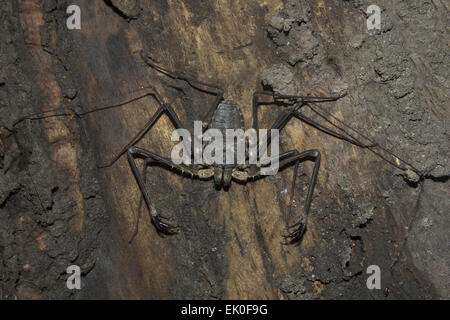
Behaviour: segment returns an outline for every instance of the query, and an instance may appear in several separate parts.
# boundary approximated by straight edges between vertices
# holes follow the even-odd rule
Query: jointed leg
[[[377,145],[373,143],[371,144],[364,144],[348,133],[343,129],[334,125],[337,128],[346,134],[347,135],[344,135],[336,131],[330,129],[305,116],[298,111],[294,111],[294,116],[306,123],[325,133],[335,137],[339,139],[344,140],[359,147],[364,148],[368,148],[376,146]],[[326,121],[330,122],[329,120]]]
[[[277,94],[273,92],[265,91],[258,91],[253,94],[252,109],[252,128],[258,129],[258,121],[257,110],[259,105],[264,104],[271,104],[276,103],[278,99],[285,100],[289,100],[294,103],[298,103],[302,105],[307,102],[324,102],[335,101],[339,99],[344,96],[328,97],[305,96],[285,95]],[[259,100],[259,96],[268,96],[273,98],[273,101],[269,102],[263,102]]]
[[[308,151],[302,152],[297,155],[293,156],[289,159],[283,160],[280,163],[280,168],[287,165],[292,164],[292,162],[295,162],[294,174],[292,185],[291,198],[291,206],[292,208],[292,203],[299,162],[305,159],[311,159],[315,162],[312,174],[304,207],[304,214],[302,218],[297,222],[287,228],[288,233],[284,236],[287,243],[294,243],[300,240],[306,230],[307,220],[309,213],[313,195],[315,186],[317,181],[318,172],[320,167],[321,155],[318,150],[310,150]],[[290,208],[289,212],[292,210]]]
[[[153,223],[158,231],[165,234],[174,234],[178,232],[178,227],[168,222],[166,217],[158,213],[152,204],[148,193],[145,186],[145,178],[143,178],[138,169],[135,162],[135,157],[140,157],[145,159],[145,166],[150,162],[157,163],[167,167],[167,168],[180,174],[186,174],[193,178],[198,176],[196,169],[182,164],[178,165],[172,162],[171,159],[163,158],[149,151],[136,147],[130,147],[127,153],[129,163],[140,188],[142,194],[149,210],[152,223]]]
[[[39,120],[47,118],[56,117],[65,117],[69,116],[74,117],[82,117],[89,114],[101,111],[107,110],[124,106],[130,103],[141,99],[147,96],[153,96],[157,100],[159,104],[163,104],[162,99],[157,90],[151,85],[148,85],[129,92],[133,94],[138,93],[140,94],[128,99],[123,101],[112,104],[99,107],[95,107],[90,110],[82,112],[75,112],[74,110],[66,108],[56,108],[49,110],[41,112],[31,114],[25,117],[20,118],[13,123],[14,128],[18,124],[26,120]]]
[[[287,234],[283,235],[285,239],[284,244],[292,244],[301,240],[302,237],[306,230],[307,221],[317,178],[320,165],[321,156],[319,150],[310,150],[299,153],[299,152],[295,150],[284,153],[279,156],[281,160],[279,164],[279,169],[294,164],[294,174],[292,184],[291,196],[288,213],[290,215],[293,204],[293,199],[299,163],[305,160],[309,159],[314,161],[314,167],[309,186],[302,217],[295,223],[287,227]],[[262,175],[260,173],[250,178],[255,178]]]
[[[144,126],[133,138],[116,156],[114,156],[112,160],[106,164],[99,166],[101,168],[109,167],[117,161],[128,149],[139,141],[151,128],[157,121],[163,113],[166,113],[174,125],[176,129],[184,128],[176,113],[170,105],[166,103],[162,103],[156,112]]]
[[[129,242],[130,244],[136,235],[137,235],[138,231],[139,223],[142,211],[142,203],[144,199],[143,194],[140,199],[138,210],[138,214],[136,220],[135,228],[133,234],[130,239]],[[145,158],[144,161],[142,172],[142,178],[144,185],[145,185],[147,178],[147,168],[149,164],[150,163],[154,160],[150,158]]]
[[[192,87],[200,91],[216,95],[216,98],[212,106],[208,112],[202,120],[204,128],[208,125],[212,117],[220,102],[223,98],[224,90],[217,85],[204,82],[198,80],[185,75],[181,73],[177,73],[170,71],[163,67],[158,65],[149,57],[145,57],[141,50],[141,57],[144,61],[148,65],[158,71],[168,76],[173,79],[177,79],[185,81]]]
[[[344,96],[330,97],[297,96],[285,95],[281,95],[270,92],[262,91],[264,92],[255,92],[253,96],[252,115],[252,128],[258,129],[258,123],[257,110],[259,105],[264,104],[273,104],[279,99],[287,99],[297,103],[287,111],[285,111],[280,115],[278,117],[272,126],[272,129],[276,129],[281,130],[293,116],[323,132],[361,147],[365,148],[374,146],[374,144],[366,145],[349,134],[341,128],[337,127],[340,130],[345,133],[345,135],[326,127],[307,117],[300,113],[299,109],[304,106],[316,102],[328,102],[337,100]],[[274,100],[270,102],[260,102],[258,97],[262,95],[273,97]],[[270,130],[267,135],[267,142],[270,143],[271,133]]]

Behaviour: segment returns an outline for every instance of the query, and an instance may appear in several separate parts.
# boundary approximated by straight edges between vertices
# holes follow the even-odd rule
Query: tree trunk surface
[[[444,1],[376,1],[381,10],[381,29],[368,30],[367,4],[362,1],[241,0],[75,1],[12,0],[1,3],[0,98],[0,277],[1,299],[448,299],[449,260],[448,113],[449,63],[448,8]],[[281,235],[287,225],[300,218],[314,164],[310,160],[300,163],[291,217],[287,215],[294,167],[244,185],[235,183],[227,190],[216,190],[213,181],[192,180],[155,165],[147,167],[146,184],[157,211],[178,223],[179,234],[161,237],[150,222],[149,211],[124,154],[110,167],[98,168],[118,155],[160,107],[152,96],[136,99],[151,84],[173,107],[188,130],[211,108],[215,97],[149,68],[140,57],[141,50],[164,67],[222,87],[226,98],[235,102],[242,108],[246,129],[251,126],[252,93],[263,89],[282,94],[334,96],[346,93],[341,99],[314,107],[328,113],[327,118],[365,144],[376,145],[366,149],[330,135],[293,117],[280,133],[281,151],[318,149],[323,156],[304,238],[297,245],[283,245]],[[165,114],[136,145],[165,157],[171,156],[173,125]],[[286,106],[266,105],[259,107],[259,127],[269,129]],[[68,30],[66,8],[73,3],[81,8],[81,30]],[[69,290],[66,286],[67,266],[80,266],[82,290]],[[367,288],[369,265],[380,267],[381,289]],[[14,122],[33,113],[48,113],[55,108],[57,116]],[[306,106],[301,112],[325,126],[333,126]],[[132,100],[120,107],[77,116],[71,115]],[[134,233],[139,215],[138,232]]]

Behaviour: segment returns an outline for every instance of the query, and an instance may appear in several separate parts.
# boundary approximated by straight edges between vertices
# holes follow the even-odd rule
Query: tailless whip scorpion
[[[145,185],[147,165],[156,164],[180,175],[202,180],[213,180],[216,188],[228,189],[233,181],[244,184],[249,181],[264,177],[261,171],[264,165],[258,155],[257,164],[241,164],[236,163],[226,164],[211,163],[181,164],[174,163],[172,159],[160,156],[151,151],[135,146],[138,141],[153,127],[163,114],[167,115],[176,129],[185,129],[173,107],[163,98],[154,86],[149,85],[140,89],[149,90],[145,94],[126,102],[109,106],[105,106],[84,112],[75,114],[80,117],[93,112],[121,106],[146,96],[153,96],[159,105],[157,110],[145,125],[123,149],[109,162],[98,167],[104,168],[113,165],[123,154],[127,154],[128,161],[149,211],[152,222],[159,233],[171,235],[179,232],[179,227],[170,221],[166,216],[159,214],[155,208]],[[271,128],[281,130],[292,118],[296,118],[323,132],[363,148],[371,148],[379,145],[362,135],[370,144],[364,144],[346,131],[325,118],[322,114],[318,113],[312,106],[321,103],[336,101],[346,95],[332,96],[307,96],[278,94],[270,91],[257,91],[253,93],[252,106],[251,128],[258,130],[258,108],[261,104],[286,107],[274,122]],[[150,57],[144,55],[141,50],[140,56],[149,67],[170,78],[187,82],[192,88],[201,92],[215,96],[214,102],[201,119],[203,132],[209,129],[217,129],[224,133],[228,129],[244,129],[244,120],[240,107],[232,101],[224,99],[224,91],[220,86],[195,79],[182,73],[173,72],[159,65]],[[290,215],[293,207],[296,182],[299,164],[306,160],[313,161],[314,165],[301,217],[294,223],[286,226],[286,232],[282,235],[284,239],[283,244],[292,244],[301,240],[306,230],[308,216],[320,166],[321,154],[319,150],[291,150],[280,154],[278,160],[280,169],[294,165],[294,171],[292,180],[288,213]],[[331,129],[306,116],[300,112],[306,105],[343,133]],[[32,115],[19,119],[14,125],[26,119],[34,120],[54,116],[75,115],[71,112],[48,115]],[[140,172],[136,164],[136,157],[144,160],[143,172]],[[268,145],[271,141],[271,130],[265,136]],[[248,161],[248,152],[246,148],[246,158]],[[389,153],[386,149],[379,147]]]

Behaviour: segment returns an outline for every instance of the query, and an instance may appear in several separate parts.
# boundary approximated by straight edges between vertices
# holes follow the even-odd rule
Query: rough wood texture
[[[447,9],[441,1],[397,3],[383,0],[382,30],[371,35],[366,29],[365,7],[357,1],[163,1],[72,1],[82,9],[82,29],[70,31],[65,28],[65,3],[21,0],[2,5],[2,13],[8,24],[22,31],[3,33],[11,37],[2,51],[0,91],[7,102],[2,107],[0,220],[2,259],[1,272],[2,298],[32,298],[275,299],[366,298],[448,298],[448,245],[448,161],[446,128],[448,124],[448,70],[444,70],[448,42],[440,40],[447,24]],[[125,157],[121,157],[113,166],[99,170],[96,166],[110,161],[132,138],[159,107],[151,96],[120,107],[76,118],[64,116],[21,122],[13,135],[12,123],[22,116],[63,106],[63,110],[85,111],[124,101],[143,93],[136,90],[149,84],[156,86],[189,129],[208,109],[214,98],[191,88],[184,81],[175,81],[147,67],[138,55],[142,49],[162,65],[223,87],[226,97],[242,106],[246,127],[250,126],[252,93],[265,87],[279,93],[327,95],[348,92],[345,98],[321,106],[379,144],[372,152],[330,136],[293,119],[280,134],[282,150],[321,149],[323,158],[306,234],[298,246],[281,245],[281,231],[294,217],[286,217],[293,169],[244,185],[233,184],[229,190],[215,190],[212,182],[191,180],[152,166],[148,171],[148,186],[158,211],[175,219],[182,230],[177,236],[160,237],[150,222],[145,204]],[[172,125],[165,115],[137,145],[164,156],[170,156]],[[295,215],[300,216],[313,163],[302,163],[297,185]],[[75,293],[64,288],[65,268],[71,264],[81,265],[83,289]],[[382,290],[367,290],[367,266],[378,265],[382,271]],[[261,127],[269,128],[283,107],[263,106],[260,115]],[[141,214],[138,234],[131,240],[139,210]],[[386,153],[382,147],[393,152],[410,166]],[[389,163],[411,170],[402,171]],[[18,63],[4,57],[18,57]]]

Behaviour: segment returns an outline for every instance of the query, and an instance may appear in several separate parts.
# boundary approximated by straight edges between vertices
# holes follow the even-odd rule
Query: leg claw
[[[285,240],[281,243],[286,245],[289,244],[293,244],[300,241],[302,238],[306,230],[306,226],[304,223],[300,222],[290,226],[286,229],[287,233],[282,235],[283,239]]]
[[[167,221],[169,219],[166,217],[162,216],[158,214],[154,219],[153,222],[158,232],[163,233],[161,234],[172,235],[178,233],[178,226],[172,224]]]

